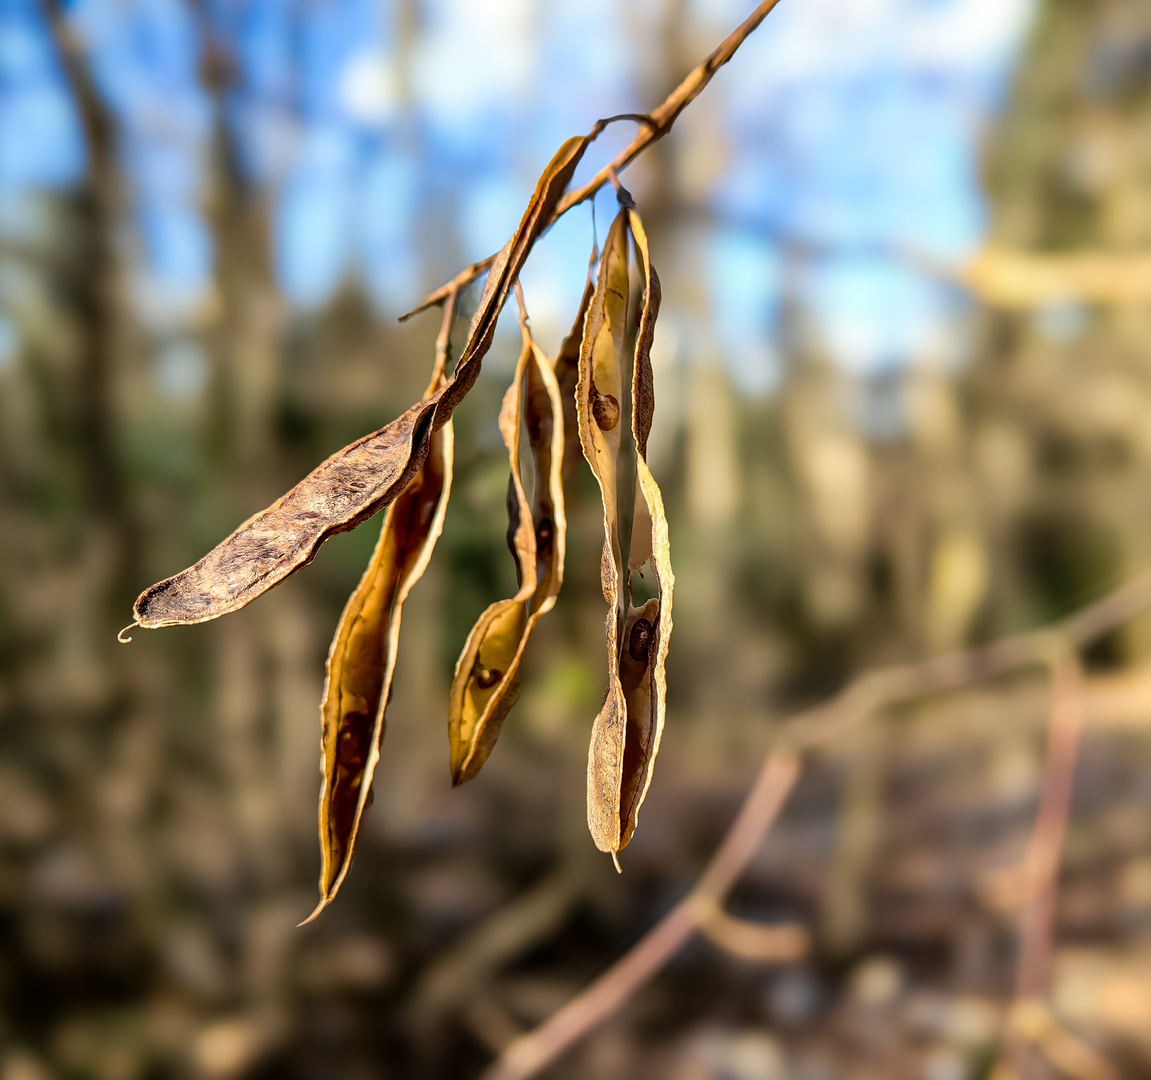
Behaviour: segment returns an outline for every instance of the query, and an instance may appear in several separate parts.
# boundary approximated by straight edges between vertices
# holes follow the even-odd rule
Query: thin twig
[[[1113,305],[1144,305],[1151,299],[1151,257],[1147,252],[1083,250],[1069,253],[1037,253],[990,247],[979,252],[965,264],[945,272],[988,304],[1011,310],[1030,310],[1045,304],[1073,301]]]
[[[1045,1002],[1035,997],[1016,1003],[1008,1022],[1013,1034],[1035,1046],[1061,1074],[1073,1080],[1119,1080],[1118,1072],[1112,1064],[1092,1047],[1062,1026]],[[1006,1075],[997,1067],[991,1077]]]
[[[1077,654],[1072,649],[1062,649],[1052,659],[1047,754],[1040,803],[1024,863],[1027,895],[1020,922],[1020,944],[1013,1013],[1040,997],[1047,982],[1054,923],[1058,869],[1068,824],[1083,713],[1083,669]],[[998,1080],[1014,1080],[1023,1075],[1029,1042],[1018,1025],[1010,1023],[993,1076]]]
[[[445,369],[451,358],[451,333],[457,307],[458,291],[452,290],[445,299],[440,330],[435,343],[435,356],[432,374],[427,394],[434,393],[446,380]]]
[[[811,935],[806,927],[796,922],[767,926],[733,916],[713,902],[699,915],[698,930],[710,943],[735,956],[758,963],[785,963],[800,960],[809,953],[811,945]]]
[[[985,246],[962,260],[946,259],[911,244],[874,242],[859,250],[879,258],[900,263],[935,281],[967,291],[985,307],[1010,312],[1028,312],[1049,304],[1072,302],[1117,307],[1146,304],[1151,301],[1151,249],[1128,250],[1083,248],[1067,252],[1033,251],[996,245]],[[836,245],[801,233],[781,231],[776,223],[712,207],[706,201],[674,199],[666,210],[678,222],[699,222],[708,226],[725,226],[757,236],[803,259],[819,259],[838,253]]]
[[[522,330],[530,330],[530,317],[527,310],[525,299],[520,281],[517,279],[513,286],[519,312],[518,319],[519,325]]]
[[[980,681],[1047,664],[1062,647],[1079,650],[1114,631],[1151,606],[1151,570],[1136,577],[1111,592],[1054,623],[970,649],[916,663],[879,668],[860,674],[833,698],[801,712],[784,723],[779,738],[781,743],[800,750],[822,745],[866,717],[876,708],[952,690]]]
[[[1151,572],[1146,572],[1056,623],[968,650],[913,664],[894,666],[861,674],[833,699],[800,713],[784,724],[777,747],[769,754],[738,815],[694,889],[613,966],[537,1028],[516,1039],[484,1075],[483,1080],[524,1080],[551,1062],[625,1002],[630,995],[656,973],[683,947],[738,879],[776,817],[799,774],[799,751],[817,746],[889,705],[954,689],[1035,666],[1056,663],[1118,628],[1151,606]],[[1068,708],[1067,687],[1080,684],[1061,684],[1062,709]],[[1045,821],[1059,821],[1049,809]],[[1052,824],[1045,824],[1045,835],[1051,835]]]
[[[698,95],[721,67],[729,61],[744,41],[777,5],[781,0],[763,0],[741,25],[734,30],[717,48],[682,81],[656,109],[646,116],[631,115],[640,125],[640,129],[630,144],[583,186],[569,193],[560,200],[551,216],[547,228],[574,207],[592,198],[606,184],[652,144],[667,134],[680,114]],[[426,296],[418,306],[400,317],[401,322],[443,301],[450,292],[460,290],[487,271],[495,260],[497,253],[467,267],[448,283]]]
[[[650,113],[650,123],[642,127],[632,142],[586,184],[563,198],[557,206],[553,217],[553,221],[575,206],[593,197],[603,185],[609,181],[609,170],[621,171],[649,146],[667,133],[683,110],[695,99],[720,68],[728,62],[746,39],[778,4],[780,0],[763,0],[748,17],[701,63],[672,92],[665,101]]]

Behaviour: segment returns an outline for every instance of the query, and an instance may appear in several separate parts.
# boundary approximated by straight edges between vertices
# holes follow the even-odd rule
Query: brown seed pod
[[[646,464],[646,448],[655,404],[650,352],[660,300],[659,281],[650,264],[646,237],[635,210],[625,204],[609,231],[585,325],[577,387],[577,408],[583,452],[600,486],[604,509],[605,542],[601,562],[601,580],[608,609],[605,625],[608,654],[608,692],[593,725],[588,766],[588,824],[597,847],[614,855],[629,843],[650,781],[664,720],[667,651],[674,580],[670,565],[667,524],[660,491]],[[633,358],[625,346],[629,288],[627,240],[630,232],[645,285]],[[632,604],[631,574],[650,564],[657,595],[638,608]],[[618,404],[629,381],[631,392],[631,425],[619,425]]]
[[[360,439],[330,457],[272,505],[253,516],[193,566],[144,590],[133,607],[137,622],[145,629],[207,621],[237,610],[312,561],[322,543],[336,533],[352,529],[391,504],[408,487],[422,467],[430,447],[434,412],[442,389],[378,431]]]
[[[636,210],[629,209],[629,225],[645,287],[632,370],[632,437],[636,449],[637,489],[636,512],[628,563],[630,571],[649,563],[657,594],[644,605],[641,615],[652,624],[654,638],[642,663],[643,673],[633,690],[629,685],[633,676],[625,662],[621,675],[626,696],[629,737],[622,784],[620,814],[621,848],[628,843],[636,827],[638,813],[650,784],[665,719],[666,685],[666,660],[671,630],[674,577],[671,566],[668,527],[661,493],[646,461],[647,445],[654,409],[653,375],[650,354],[661,297],[660,281],[651,263],[646,235]]]
[[[401,617],[406,597],[427,566],[443,523],[451,487],[453,456],[453,429],[450,421],[431,435],[429,452],[417,476],[388,509],[371,562],[343,610],[329,653],[321,712],[322,783],[319,806],[319,830],[322,861],[319,902],[308,921],[315,918],[334,897],[350,868],[364,811],[372,802],[372,782],[385,729],[385,718],[397,657]],[[436,350],[436,362],[426,395],[429,399],[443,382],[456,296],[448,297]]]
[[[595,403],[609,396],[618,405],[623,393],[629,284],[626,212],[621,210],[611,225],[604,244],[593,296],[588,307],[580,355],[576,390],[577,416],[583,453],[600,488],[603,507],[604,541],[601,557],[601,586],[608,609],[605,616],[607,663],[607,693],[593,726],[588,765],[588,823],[596,846],[613,854],[621,848],[620,797],[627,724],[627,709],[620,677],[620,642],[628,609],[626,540],[635,499],[620,495],[618,469],[624,427],[617,423],[607,429],[596,415]]]

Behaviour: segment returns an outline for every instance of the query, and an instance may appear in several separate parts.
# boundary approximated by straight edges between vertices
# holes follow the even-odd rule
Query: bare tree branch
[[[1025,901],[1020,923],[1020,947],[1013,1009],[1041,996],[1047,982],[1054,925],[1059,864],[1067,829],[1083,714],[1083,669],[1077,654],[1067,648],[1052,659],[1047,752],[1040,803],[1021,876]],[[993,1076],[1000,1080],[1015,1080],[1024,1073],[1029,1042],[1017,1025],[1010,1023]]]

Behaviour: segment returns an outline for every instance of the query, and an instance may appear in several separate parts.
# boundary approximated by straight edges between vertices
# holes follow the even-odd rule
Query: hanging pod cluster
[[[600,575],[606,602],[607,689],[592,731],[588,768],[588,821],[595,844],[614,857],[630,841],[651,777],[664,719],[673,580],[662,497],[645,460],[654,404],[650,351],[661,297],[642,224],[626,191],[598,263],[594,252],[575,324],[553,363],[534,341],[517,277],[536,240],[550,224],[581,157],[607,121],[587,135],[567,140],[543,172],[516,231],[492,262],[459,359],[448,374],[457,292],[453,286],[435,298],[444,308],[431,379],[423,397],[396,420],[336,453],[272,505],[249,519],[193,566],[145,590],[134,604],[135,624],[145,628],[204,622],[237,610],[312,561],[324,540],[386,510],[372,559],[341,615],[329,653],[321,708],[320,897],[312,919],[332,901],[350,868],[363,815],[370,802],[397,658],[402,607],[428,564],[444,523],[453,471],[452,413],[475,383],[502,309],[513,289],[519,305],[522,349],[499,413],[499,427],[509,457],[508,542],[519,581],[514,596],[494,601],[473,625],[455,668],[447,710],[452,783],[474,778],[488,757],[519,692],[522,660],[535,625],[556,603],[563,578],[566,541],[565,482],[586,458],[601,488],[605,536]],[[643,284],[640,297],[633,299],[629,265],[632,250]],[[529,492],[520,471],[526,446],[535,488]],[[633,575],[639,573],[650,596],[638,603]]]

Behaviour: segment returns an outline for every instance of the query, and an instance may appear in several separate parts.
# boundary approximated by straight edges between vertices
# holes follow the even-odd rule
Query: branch
[[[1045,1003],[1035,998],[1018,1001],[1011,1011],[1008,1023],[1011,1034],[1034,1045],[1060,1073],[1074,1080],[1120,1080],[1117,1070],[1091,1046],[1064,1028]],[[988,1080],[1001,1080],[1014,1074],[1000,1071],[998,1065]]]
[[[611,180],[612,174],[621,171],[650,145],[667,134],[680,114],[699,94],[719,69],[730,60],[746,38],[756,29],[780,0],[763,0],[746,20],[738,27],[701,63],[679,85],[650,115],[650,124],[641,129],[631,143],[585,185],[564,197],[557,206],[553,218],[553,222],[573,207],[593,197],[603,185]]]
[[[1073,301],[1104,304],[1146,304],[1151,297],[1151,256],[1146,252],[1092,251],[1040,254],[990,247],[979,252],[958,271],[958,280],[987,303],[1010,309],[1026,310],[1050,303]]]
[[[786,722],[779,741],[798,750],[820,746],[880,707],[951,690],[1027,668],[1048,665],[1065,648],[1080,650],[1114,631],[1151,606],[1151,570],[1140,575],[1057,622],[984,645],[917,663],[880,668],[861,674],[831,700],[803,711]]]
[[[1040,998],[1047,981],[1054,924],[1059,863],[1067,830],[1083,714],[1083,669],[1077,654],[1066,649],[1052,661],[1047,754],[1041,798],[1022,873],[1026,899],[1020,921],[1020,943],[1013,1014],[1030,1001]],[[998,1080],[1014,1080],[1025,1073],[1028,1040],[1017,1024],[1010,1024],[993,1075]]]
[[[590,199],[607,183],[652,144],[667,134],[680,114],[699,94],[719,69],[729,61],[744,41],[777,5],[781,0],[763,0],[741,25],[734,30],[720,45],[681,82],[663,102],[646,117],[636,118],[641,124],[640,130],[631,143],[585,185],[567,194],[557,205],[545,229],[572,208]],[[465,268],[449,282],[424,298],[418,306],[399,318],[404,321],[443,301],[451,292],[460,290],[487,271],[497,257],[497,253]]]
[[[704,901],[698,914],[698,930],[709,942],[731,954],[753,962],[766,963],[780,963],[793,962],[803,958],[810,952],[811,936],[806,927],[795,922],[766,926],[732,916],[713,901]]]
[[[1064,663],[1066,657],[1112,632],[1151,606],[1151,572],[1147,572],[1055,623],[979,647],[917,663],[878,669],[862,674],[828,702],[801,712],[785,723],[778,745],[768,756],[739,813],[693,890],[606,972],[535,1029],[513,1041],[484,1075],[482,1080],[525,1080],[554,1060],[626,1002],[627,998],[665,965],[708,920],[750,862],[799,776],[801,750],[815,747],[880,710],[896,703],[951,690],[1034,666]],[[1058,824],[1058,799],[1047,795],[1047,820]],[[1056,836],[1051,824],[1044,826],[1046,837]]]

